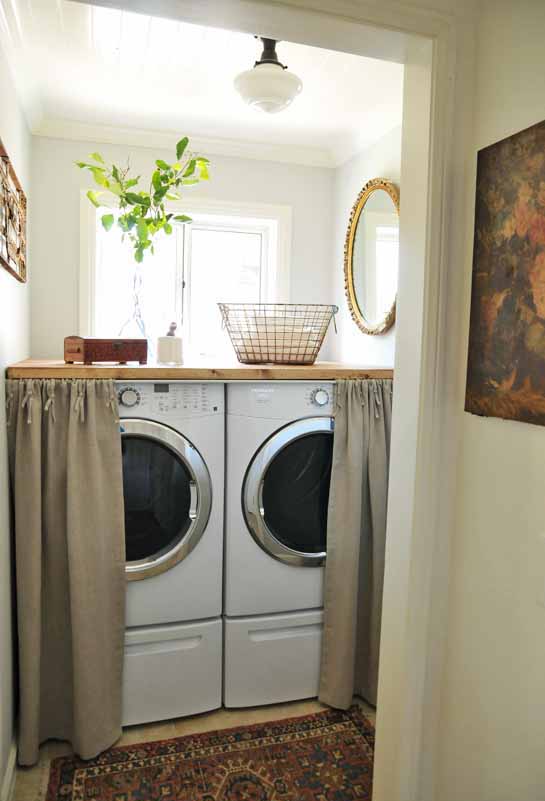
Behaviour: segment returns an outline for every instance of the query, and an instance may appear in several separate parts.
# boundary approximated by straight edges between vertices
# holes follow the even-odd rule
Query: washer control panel
[[[171,415],[178,417],[185,417],[205,415],[223,412],[223,387],[216,385],[208,385],[204,383],[175,383],[152,382],[148,383],[128,384],[117,383],[117,394],[121,416],[129,414],[137,410],[139,415],[153,417],[161,417]]]

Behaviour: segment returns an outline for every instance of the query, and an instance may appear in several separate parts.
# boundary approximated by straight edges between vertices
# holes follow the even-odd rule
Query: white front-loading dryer
[[[230,384],[227,388],[227,424],[225,614],[232,616],[278,613],[322,607],[323,598],[323,564],[325,560],[327,513],[333,434],[333,384],[325,383],[277,381],[257,384]]]
[[[129,725],[200,713],[221,706],[223,649],[222,610],[224,447],[224,385],[183,382],[118,382],[124,490],[127,594],[125,655],[123,681],[123,724]]]
[[[323,566],[326,555],[327,514],[334,428],[334,385],[330,383],[276,381],[256,384],[230,384],[227,388],[227,439],[225,585],[225,637],[224,702],[226,706],[238,707],[280,702],[315,696],[318,690],[322,624],[323,584]]]

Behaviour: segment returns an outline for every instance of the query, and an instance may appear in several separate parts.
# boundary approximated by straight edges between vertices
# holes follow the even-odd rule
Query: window
[[[134,260],[131,245],[116,228],[105,233],[100,222],[104,209],[83,208],[85,233],[82,237],[82,273],[80,305],[80,328],[94,336],[111,337],[147,337],[149,344],[150,359],[155,358],[156,338],[166,333],[171,322],[177,322],[183,336],[185,353],[202,357],[232,356],[232,349],[226,333],[222,328],[217,302],[274,302],[288,300],[287,286],[290,231],[290,210],[285,207],[246,206],[208,203],[196,208],[184,209],[193,219],[192,223],[175,227],[173,235],[157,237],[154,256],[148,255],[140,266]]]
[[[360,256],[366,266],[365,270],[358,271],[357,282],[357,287],[360,297],[365,298],[365,315],[368,320],[373,321],[382,319],[390,310],[392,299],[396,294],[398,271],[399,237],[399,222],[397,213],[377,211],[370,211],[366,210],[363,220],[364,231],[363,244],[363,249]]]
[[[392,225],[376,225],[376,248],[376,308],[388,312],[391,299],[395,298],[397,290],[399,255],[399,226],[397,221]]]

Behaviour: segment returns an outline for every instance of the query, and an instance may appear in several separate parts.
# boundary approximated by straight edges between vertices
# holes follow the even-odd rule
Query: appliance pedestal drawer
[[[305,612],[225,619],[225,654],[224,703],[226,707],[240,707],[264,705],[318,696],[323,613],[320,609]]]
[[[132,725],[201,713],[221,707],[222,683],[222,623],[220,618],[210,621],[127,629],[125,637],[125,650],[123,688],[123,725]]]

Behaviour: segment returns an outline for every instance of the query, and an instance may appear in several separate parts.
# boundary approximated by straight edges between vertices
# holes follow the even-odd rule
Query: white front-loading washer
[[[273,382],[229,384],[227,388],[227,442],[225,588],[225,654],[224,699],[226,706],[244,706],[285,701],[317,695],[318,688],[323,598],[323,568],[326,552],[327,513],[333,442],[334,384],[328,383],[277,381]]]
[[[203,712],[221,705],[222,669],[222,589],[224,453],[224,385],[183,382],[118,382],[124,489],[127,592],[123,711],[123,724],[133,724]]]

